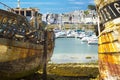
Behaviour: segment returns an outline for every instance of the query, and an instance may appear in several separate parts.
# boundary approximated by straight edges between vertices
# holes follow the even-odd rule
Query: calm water
[[[57,39],[56,39],[54,52],[52,57],[51,60],[52,62],[59,63],[70,63],[77,62],[75,63],[89,62],[93,62],[98,59],[98,52],[97,54],[98,50],[98,46],[96,45],[89,45],[85,42],[81,42],[81,40],[76,38],[59,38]],[[88,56],[92,58],[90,59],[86,59],[87,56],[88,58]]]

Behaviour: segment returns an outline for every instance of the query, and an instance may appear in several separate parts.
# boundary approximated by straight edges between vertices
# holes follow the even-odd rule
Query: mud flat
[[[81,63],[83,64],[79,63],[69,63],[61,64],[49,63],[47,67],[47,80],[99,80],[98,77],[99,74],[98,67],[97,63]],[[19,79],[16,80],[42,80],[42,70],[39,70],[39,71],[29,76]]]

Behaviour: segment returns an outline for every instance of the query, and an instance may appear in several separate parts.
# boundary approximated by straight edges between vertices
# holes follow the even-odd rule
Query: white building
[[[62,14],[63,15],[59,14],[58,13],[58,17],[57,22],[60,23],[62,19],[62,23],[77,23],[90,24],[96,24],[97,22],[97,16],[96,11],[92,10],[87,10],[88,14],[87,13],[86,15],[84,10],[75,10],[75,11]],[[43,14],[43,20],[46,21],[46,14]],[[70,16],[72,16],[72,21],[69,20]],[[51,17],[50,19],[52,20],[54,18]],[[53,13],[50,14],[48,15],[51,15]],[[53,14],[53,15],[54,15],[55,14]]]

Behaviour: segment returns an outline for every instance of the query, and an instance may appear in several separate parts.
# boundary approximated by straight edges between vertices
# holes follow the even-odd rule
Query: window
[[[24,16],[24,11],[20,11],[20,14]]]
[[[19,11],[15,11],[16,14],[19,14]]]
[[[31,11],[26,11],[26,16],[31,16]]]

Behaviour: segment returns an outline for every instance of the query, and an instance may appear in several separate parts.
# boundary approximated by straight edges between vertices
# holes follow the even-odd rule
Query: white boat
[[[77,33],[73,30],[68,30],[67,33],[67,37],[75,37]]]
[[[97,45],[98,43],[98,39],[96,35],[92,35],[88,40],[88,44],[91,45]]]
[[[90,39],[92,40],[88,40],[88,44],[91,45],[97,45],[98,43],[98,39]]]
[[[83,42],[88,42],[88,41],[90,37],[86,37],[88,36],[84,37],[80,40]]]
[[[85,32],[81,32],[77,37],[81,39],[86,36]]]
[[[55,38],[66,37],[66,32],[61,30],[61,31],[55,33]]]

